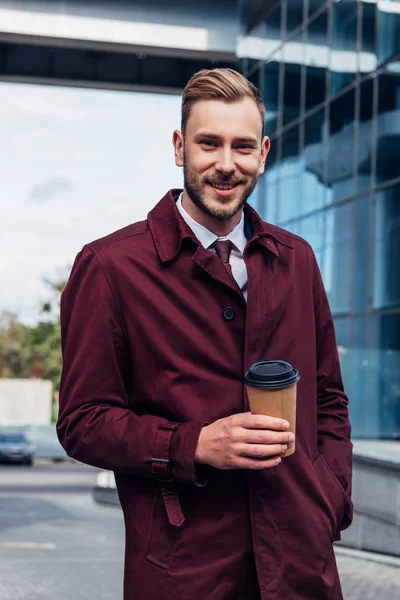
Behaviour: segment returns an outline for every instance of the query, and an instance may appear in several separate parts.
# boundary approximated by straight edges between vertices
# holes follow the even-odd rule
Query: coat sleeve
[[[57,431],[60,442],[70,457],[99,468],[130,474],[146,478],[154,478],[152,460],[161,449],[165,457],[169,458],[173,480],[202,485],[206,482],[205,471],[195,468],[194,455],[200,431],[205,423],[197,422],[172,423],[158,416],[135,414],[128,401],[127,384],[130,378],[129,353],[118,305],[98,257],[91,248],[85,246],[76,259],[68,282],[61,297],[61,328],[63,367],[60,387],[59,412]]]
[[[351,486],[352,472],[352,444],[350,440],[351,428],[348,413],[348,398],[344,390],[338,354],[333,320],[320,272],[314,253],[312,255],[314,309],[316,332],[317,388],[318,446],[321,454],[343,488],[346,501],[346,510],[340,530],[347,528],[351,524],[352,518]]]

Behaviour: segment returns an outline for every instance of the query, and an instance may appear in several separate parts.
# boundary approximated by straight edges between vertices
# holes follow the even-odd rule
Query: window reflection
[[[378,57],[380,62],[384,61],[400,51],[400,2],[397,0],[382,0],[377,3],[378,17]]]
[[[373,186],[372,159],[372,151],[375,141],[373,138],[373,110],[374,80],[369,79],[360,86],[358,97],[359,108],[358,145],[357,143],[358,151],[357,166],[358,170],[357,185],[357,191],[363,191],[367,190]]]
[[[374,283],[373,304],[374,308],[400,305],[400,279],[399,275],[400,253],[400,185],[384,190],[376,194],[375,203],[375,212],[374,259]]]
[[[278,222],[283,223],[297,216],[300,212],[300,207],[301,199],[299,192],[300,169],[301,167],[299,159],[299,127],[295,126],[282,134],[282,161],[279,167],[278,174]]]
[[[353,259],[354,263],[353,274],[353,312],[358,313],[366,311],[368,307],[368,303],[369,270],[371,263],[371,258],[369,254],[370,211],[370,201],[369,197],[360,197],[355,200],[354,209],[354,255]]]
[[[343,1],[332,5],[332,44],[330,66],[331,64],[331,91],[335,92],[351,83],[358,71],[357,37],[358,21],[358,2],[355,0],[343,0]]]
[[[378,79],[379,92],[378,99],[377,132],[377,184],[394,178],[400,175],[399,159],[400,151],[400,62],[389,66],[386,70]]]
[[[287,3],[287,12],[286,19],[287,25],[286,27],[288,35],[294,30],[299,27],[300,27],[303,21],[303,17],[304,3],[307,7],[307,1],[301,0],[292,0]]]
[[[324,156],[325,156],[323,143],[324,129],[324,109],[310,116],[305,122],[304,129],[304,146],[302,158],[301,180],[300,184],[302,197],[301,212],[304,214],[313,210],[323,207],[326,202],[326,188],[323,182],[324,178]]]
[[[348,350],[346,358],[347,367],[351,369],[351,373],[349,385],[347,388],[347,392],[350,398],[349,409],[353,437],[360,438],[369,437],[369,421],[375,407],[370,407],[369,384],[369,352],[367,348],[367,320],[364,316],[360,318],[353,318],[351,322],[351,346]]]
[[[263,82],[264,80],[263,92],[264,102],[267,110],[265,124],[265,133],[270,136],[277,130],[278,124],[279,97],[280,79],[283,75],[283,72],[277,59],[270,62],[264,65],[264,73]]]
[[[352,257],[352,243],[353,203],[349,203],[344,205],[330,209],[326,212],[326,242],[324,266],[324,279],[327,293],[331,307],[333,313],[346,313],[350,311],[351,307]]]
[[[307,42],[304,56],[307,67],[306,74],[306,95],[305,102],[307,110],[319,104],[325,100],[326,90],[326,80],[329,55],[328,40],[327,36],[328,26],[327,12],[324,12],[310,23],[307,29]]]
[[[330,106],[329,126],[330,126],[329,148],[328,165],[328,184],[331,188],[333,193],[333,201],[335,201],[352,196],[355,190],[354,179],[354,142],[355,128],[354,124],[355,114],[355,91],[351,90],[333,101]]]
[[[367,415],[373,415],[370,419],[369,430],[371,437],[379,437],[389,439],[400,439],[400,313],[390,315],[381,315],[372,318],[372,346],[369,364],[370,375],[369,382],[371,390],[371,401]]]
[[[305,85],[305,81],[302,81],[303,45],[303,36],[301,31],[295,38],[287,41],[282,51],[284,64],[285,64],[284,73],[284,92],[283,123],[285,124],[299,117],[301,107],[302,89],[302,85]]]
[[[361,55],[359,63],[359,68],[361,73],[367,73],[373,71],[376,67],[378,63],[377,54],[376,31],[376,17],[377,13],[376,2],[372,2],[363,0],[361,2],[362,15],[361,36]]]

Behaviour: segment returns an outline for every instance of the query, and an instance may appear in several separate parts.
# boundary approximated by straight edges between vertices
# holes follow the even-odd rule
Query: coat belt
[[[181,526],[185,519],[180,504],[175,482],[172,475],[171,471],[169,455],[171,438],[180,424],[178,423],[167,423],[159,428],[156,439],[155,448],[155,457],[151,458],[152,464],[152,473],[159,482],[169,523],[177,527]]]

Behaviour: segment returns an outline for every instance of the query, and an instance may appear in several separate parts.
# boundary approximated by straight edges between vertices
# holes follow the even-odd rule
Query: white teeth
[[[213,186],[214,187],[221,190],[229,190],[234,188],[236,186],[234,185],[222,185],[212,184]]]

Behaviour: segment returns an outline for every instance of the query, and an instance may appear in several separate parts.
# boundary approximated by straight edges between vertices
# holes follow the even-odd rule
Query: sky
[[[23,322],[33,324],[38,320],[40,304],[50,295],[43,279],[55,279],[72,266],[73,260],[84,244],[138,220],[145,219],[148,213],[171,187],[181,187],[183,178],[182,170],[175,166],[172,143],[172,131],[180,126],[180,96],[173,96],[7,83],[0,83],[0,125],[2,134],[0,148],[0,309],[17,313]]]

